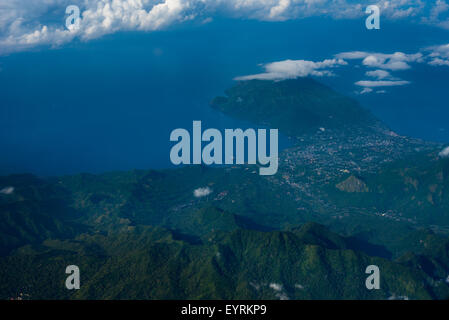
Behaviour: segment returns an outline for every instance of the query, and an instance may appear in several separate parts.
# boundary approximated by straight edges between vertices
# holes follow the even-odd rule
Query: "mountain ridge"
[[[259,80],[241,81],[226,91],[226,96],[217,97],[211,101],[211,107],[232,117],[253,122],[258,125],[262,125],[273,128],[277,128],[286,135],[294,137],[306,134],[314,133],[318,130],[328,129],[339,130],[363,129],[369,131],[373,130],[377,131],[382,130],[386,131],[387,127],[356,101],[338,93],[330,88],[310,78],[298,78],[287,80],[277,81]]]
[[[311,80],[302,79],[297,81],[238,84],[227,100],[218,98],[218,103],[225,113],[238,115],[234,103],[241,97],[251,102],[241,116],[260,124],[279,125],[294,138],[294,146],[281,153],[279,171],[275,176],[261,177],[251,165],[215,167],[193,166],[163,170],[140,170],[46,178],[23,175],[0,177],[0,186],[12,191],[0,195],[0,215],[6,218],[0,226],[0,273],[5,282],[0,284],[0,297],[9,298],[25,293],[33,298],[58,299],[126,299],[135,298],[205,299],[209,298],[246,299],[384,299],[402,296],[419,299],[444,299],[449,297],[444,273],[449,269],[448,246],[436,244],[448,241],[448,213],[449,163],[438,157],[439,145],[396,135],[354,102]],[[85,274],[83,290],[72,295],[64,289],[65,265],[77,263]],[[378,264],[386,275],[387,285],[378,292],[369,293],[364,286],[365,269],[368,264]],[[266,123],[265,113],[251,114],[268,108],[272,114],[282,106],[284,90],[294,95],[299,84],[307,89],[296,99],[287,99],[287,118],[275,114],[273,123]],[[299,127],[295,117],[310,106],[295,107],[297,102],[313,100],[324,92],[331,96],[317,99],[312,106],[321,110],[316,117],[310,109],[310,125]],[[350,126],[339,126],[348,109],[330,122],[328,116],[342,101],[350,103],[349,109],[361,112]],[[258,98],[275,102],[256,111]],[[352,176],[363,182],[362,186],[352,180],[340,190],[337,186]],[[196,196],[194,191],[206,187],[212,192],[206,197]],[[247,85],[252,90],[242,97],[242,91]],[[268,86],[273,86],[267,97],[262,94]],[[37,272],[30,269],[34,265],[42,266]],[[339,101],[329,107],[326,102]]]

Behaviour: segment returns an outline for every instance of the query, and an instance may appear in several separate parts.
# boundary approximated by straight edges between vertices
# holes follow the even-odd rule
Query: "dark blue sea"
[[[170,132],[177,127],[191,128],[193,120],[202,120],[203,127],[224,128],[249,127],[253,125],[231,119],[209,108],[209,101],[233,85],[236,76],[262,72],[259,64],[288,59],[323,60],[343,51],[359,50],[391,53],[397,51],[413,53],[426,46],[449,43],[448,32],[430,27],[397,23],[383,24],[381,31],[369,31],[364,28],[364,21],[350,21],[315,18],[283,23],[216,19],[208,24],[192,24],[151,33],[119,33],[88,42],[74,42],[61,48],[44,48],[0,57],[0,174],[21,173],[28,172],[40,175],[59,175],[83,172],[99,173],[105,171],[170,167],[169,152],[172,145],[169,141]],[[363,70],[346,67],[335,70],[336,77],[319,79],[337,90],[358,100],[398,133],[431,140],[449,142],[449,67],[436,68],[425,65],[414,65],[412,69],[394,74],[412,82],[409,86],[389,88],[387,94],[356,95],[354,82],[363,79]],[[282,138],[281,147],[289,144]]]

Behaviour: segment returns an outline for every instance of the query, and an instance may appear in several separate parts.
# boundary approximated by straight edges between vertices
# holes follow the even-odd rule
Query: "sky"
[[[0,174],[29,172],[41,175],[52,175],[169,167],[169,133],[177,127],[190,128],[193,120],[202,120],[205,126],[219,128],[251,127],[251,124],[230,119],[210,109],[209,101],[237,82],[253,79],[277,80],[312,77],[359,101],[399,134],[449,143],[449,92],[448,88],[449,64],[449,3],[443,0],[429,1],[401,0],[391,1],[307,0],[170,0],[162,1],[140,0],[0,0],[0,151]],[[366,6],[376,4],[380,9],[380,30],[366,30]],[[79,6],[81,18],[79,28],[66,27],[66,8],[70,5]]]
[[[212,21],[213,17],[217,16],[264,21],[284,21],[318,16],[339,19],[360,19],[365,13],[365,8],[369,5],[378,5],[385,19],[432,25],[449,30],[449,6],[445,0],[424,1],[420,0],[363,1],[347,0],[0,0],[0,30],[2,34],[0,45],[4,53],[23,50],[40,45],[58,46],[79,39],[86,41],[121,31],[140,31],[149,32],[195,20],[205,23]],[[62,15],[70,4],[79,7],[82,20],[79,28],[64,28]]]

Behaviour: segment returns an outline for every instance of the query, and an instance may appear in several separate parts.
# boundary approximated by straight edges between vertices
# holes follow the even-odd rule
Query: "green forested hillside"
[[[215,99],[212,106],[231,116],[278,128],[291,139],[294,144],[279,155],[279,172],[273,176],[259,176],[257,166],[189,166],[167,170],[140,170],[43,178],[27,175],[0,176],[0,202],[0,298],[59,299],[377,299],[399,298],[422,299],[449,299],[449,161],[438,155],[442,145],[398,136],[355,102],[310,79],[299,79],[279,82],[251,81],[240,83],[226,92],[228,97]],[[73,264],[79,266],[81,273],[81,289],[75,292],[65,289],[65,267]],[[381,290],[368,291],[365,286],[366,267],[372,264],[379,266],[381,273]],[[199,188],[209,192],[198,195]]]
[[[217,97],[211,102],[212,107],[233,117],[250,121],[257,124],[280,129],[280,131],[289,136],[295,136],[306,133],[312,133],[321,127],[332,128],[341,128],[362,127],[367,129],[371,126],[381,125],[379,121],[355,101],[340,94],[310,78],[301,78],[276,82],[257,80],[243,81],[226,91],[226,97]]]
[[[449,285],[425,271],[414,267],[412,259],[406,257],[399,263],[376,257],[371,257],[362,252],[346,248],[345,239],[327,231],[321,226],[308,224],[296,230],[282,232],[278,231],[266,232],[242,229],[226,232],[213,232],[201,243],[194,244],[177,238],[169,231],[147,227],[132,228],[110,236],[100,235],[82,235],[73,240],[48,240],[41,245],[24,247],[11,256],[0,259],[0,273],[3,280],[0,286],[1,298],[14,297],[22,292],[31,298],[120,299],[384,299],[401,296],[416,299],[449,298]],[[70,264],[78,265],[81,271],[82,287],[80,291],[70,292],[64,288],[65,266]],[[373,264],[379,266],[381,271],[381,290],[368,291],[365,286],[366,267]]]

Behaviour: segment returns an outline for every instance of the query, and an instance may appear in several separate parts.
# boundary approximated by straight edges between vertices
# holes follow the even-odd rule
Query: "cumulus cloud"
[[[397,52],[392,54],[378,53],[373,53],[358,51],[353,52],[344,52],[336,55],[337,58],[349,60],[362,60],[362,64],[367,67],[394,71],[410,69],[409,63],[416,62],[423,62],[423,53],[407,54],[401,52]]]
[[[5,187],[0,190],[0,194],[3,194],[8,195],[13,194],[14,190],[14,187],[10,186],[6,187]]]
[[[373,80],[375,81],[369,80],[364,80],[354,83],[359,86],[371,88],[376,87],[384,87],[403,86],[411,83],[408,81],[400,80],[396,81],[382,80]]]
[[[410,69],[412,64],[423,63],[428,63],[435,66],[449,66],[449,44],[422,49],[416,53],[405,53],[401,52],[389,53],[357,51],[344,52],[337,54],[331,59],[326,59],[318,62],[305,60],[286,60],[274,62],[262,65],[265,70],[263,73],[254,74],[236,77],[235,80],[241,81],[258,79],[259,80],[271,80],[278,81],[286,79],[292,79],[300,77],[314,76],[319,77],[334,75],[333,69],[342,66],[348,65],[348,61],[359,61],[360,65],[368,69],[365,73],[366,76],[372,78],[371,80],[360,80],[354,84],[364,88],[357,94],[365,94],[373,92],[372,88],[377,87],[387,87],[404,86],[410,84],[410,81],[403,80],[392,75],[392,72],[397,72]],[[386,93],[386,90],[379,90],[375,93]]]
[[[448,11],[449,9],[449,5],[443,0],[436,0],[435,3],[434,7],[431,9],[431,13],[430,17],[432,20],[436,20],[441,14]]]
[[[272,289],[276,292],[276,297],[277,297],[281,300],[289,300],[289,299],[288,295],[284,292],[284,288],[282,284],[274,283],[270,283],[269,286]]]
[[[449,66],[449,44],[443,44],[445,45],[433,46],[426,49],[429,53],[429,55],[430,59],[429,64],[435,66]]]
[[[203,188],[199,188],[194,190],[193,194],[195,195],[193,196],[198,198],[207,196],[212,193],[212,191],[209,187],[205,187]]]
[[[447,60],[439,58],[433,58],[435,59],[431,59],[433,60],[429,62],[430,65],[437,66],[449,66],[449,60]]]
[[[332,76],[333,74],[329,69],[348,64],[343,59],[329,59],[319,62],[310,61],[304,60],[287,60],[269,63],[264,65],[265,73],[241,76],[234,79],[242,81],[258,79],[259,80],[277,80],[292,79],[300,77],[315,76]]]
[[[366,94],[370,93],[374,90],[368,87],[366,87],[362,89],[359,93],[359,94],[363,94],[361,95]]]
[[[373,91],[375,90],[369,87],[363,87],[363,88],[360,92],[356,92],[356,94],[360,94],[360,95],[372,93],[373,92],[377,94],[384,94],[388,92],[385,90],[379,90]]]
[[[199,0],[206,3],[209,8],[213,8],[217,11],[224,12],[232,16],[271,21],[281,21],[290,19],[310,17],[311,16],[329,16],[335,18],[347,18],[351,19],[364,16],[363,5],[359,3],[354,4],[352,0],[341,0],[337,1],[333,0]]]
[[[449,29],[449,18],[447,14],[449,11],[449,6],[446,2],[445,0],[436,0],[433,5],[434,6],[430,8],[430,12],[429,15],[422,18],[422,22],[423,22],[427,24],[435,25],[445,29]]]
[[[91,7],[84,11],[82,16],[83,20],[81,37],[87,39],[96,38],[105,34],[113,33],[122,30],[129,30],[152,31],[160,29],[174,23],[190,19],[195,16],[187,12],[191,7],[191,2],[184,0],[166,0],[161,2],[155,3],[155,1],[143,0],[139,1],[123,0],[117,0],[111,1],[107,0],[97,1],[97,6]]]
[[[305,288],[303,285],[299,284],[295,284],[295,288],[302,290]]]
[[[352,51],[348,52],[343,52],[334,56],[339,59],[360,61],[361,65],[368,69],[374,69],[366,72],[365,75],[375,80],[359,80],[355,84],[364,88],[358,94],[364,94],[373,92],[372,88],[379,87],[385,87],[404,86],[410,84],[410,82],[393,76],[390,72],[395,72],[410,69],[412,63],[423,63],[430,58],[422,52],[420,52],[409,54],[401,52],[389,53],[370,52],[360,51]],[[379,90],[375,93],[386,93],[386,90]]]
[[[71,1],[71,4],[79,5],[82,12],[80,28],[76,30],[68,30],[65,26],[65,21],[57,25],[49,25],[36,22],[37,18],[30,13],[23,2],[13,1],[13,4],[7,4],[7,0],[0,0],[0,13],[10,9],[14,13],[3,19],[0,23],[6,31],[0,41],[1,53],[18,51],[39,45],[57,46],[68,42],[77,37],[83,40],[95,39],[104,35],[126,30],[152,31],[161,29],[169,25],[191,19],[196,15],[191,10],[193,5],[202,1],[172,0],[157,1],[153,0],[115,0]],[[47,8],[47,12],[42,13],[43,19],[50,9],[58,8],[62,19],[69,1],[57,0],[33,0],[32,8],[37,7],[38,2],[42,4],[43,8]],[[35,24],[31,28],[30,24]]]
[[[0,0],[0,54],[23,50],[39,45],[58,46],[78,38],[82,40],[89,40],[120,31],[136,30],[141,31],[150,31],[159,30],[171,25],[198,18],[202,21],[211,21],[211,16],[220,15],[230,17],[254,19],[269,21],[279,21],[316,16],[326,16],[338,19],[351,19],[363,17],[365,7],[373,2],[369,0],[355,1],[349,0],[193,0]],[[401,19],[430,12],[426,22],[437,24],[443,27],[446,20],[441,20],[441,14],[446,11],[445,1],[438,0],[433,7],[420,0],[403,0],[389,1],[383,0],[376,3],[381,7],[383,17],[387,19]],[[77,5],[81,8],[82,20],[80,30],[69,30],[63,25],[65,9],[69,5]]]
[[[444,158],[449,158],[449,146],[445,148],[439,153],[439,157]]]
[[[366,74],[367,76],[375,78],[379,80],[391,78],[391,74],[387,71],[383,70],[376,70],[374,71],[370,71],[366,72]]]
[[[275,291],[279,292],[283,290],[283,285],[281,284],[275,283],[271,283],[270,282],[269,287]]]
[[[70,41],[74,38],[74,34],[65,29],[62,22],[57,26],[49,26],[51,20],[63,20],[66,7],[71,4],[79,5],[83,0],[0,0],[0,54],[24,50],[35,46],[42,45],[56,46]]]

